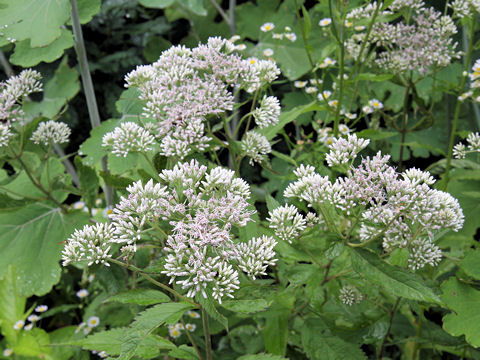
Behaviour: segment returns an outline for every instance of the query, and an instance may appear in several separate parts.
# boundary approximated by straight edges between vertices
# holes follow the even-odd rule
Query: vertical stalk
[[[402,119],[401,138],[401,142],[399,156],[399,170],[402,171],[403,163],[404,145],[407,131],[408,117],[408,107],[409,103],[408,99],[411,83],[411,76],[410,79],[407,84],[405,90],[404,95],[403,110]]]
[[[83,87],[87,103],[90,121],[92,128],[98,127],[101,123],[97,104],[92,81],[88,63],[84,41],[79,16],[77,4],[76,0],[71,0],[71,16],[72,28],[74,36],[74,45],[79,64]],[[107,206],[112,206],[113,202],[113,192],[111,187],[105,184],[104,190]],[[105,156],[101,162],[102,170],[108,172],[107,160]]]
[[[202,319],[204,334],[205,339],[206,355],[206,360],[212,360],[212,354],[211,337],[209,327],[209,321],[207,312],[203,309],[203,306],[201,310],[202,314]]]
[[[398,297],[392,309],[389,314],[389,325],[386,333],[382,341],[379,353],[377,359],[381,360],[383,357],[384,352],[386,343],[388,338],[390,334],[391,328],[393,323],[393,319],[396,311],[402,297]]]
[[[460,112],[461,106],[461,102],[457,97],[456,104],[453,122],[451,130],[448,148],[447,157],[446,169],[442,181],[442,190],[446,190],[449,180],[449,174],[451,167],[451,162],[453,154],[453,149]],[[468,74],[468,69],[471,59],[472,52],[473,48],[473,42],[475,31],[475,21],[472,21],[471,25],[471,29],[470,36],[468,43],[468,47],[466,60],[464,64],[464,69],[461,82],[459,88],[462,93],[467,80]]]

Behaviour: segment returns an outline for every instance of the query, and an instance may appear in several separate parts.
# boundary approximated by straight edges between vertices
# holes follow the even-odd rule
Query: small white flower
[[[279,33],[273,33],[272,36],[272,38],[278,40],[282,40],[284,35]]]
[[[373,111],[372,107],[368,106],[364,106],[363,105],[362,110],[365,114],[369,114],[373,113]]]
[[[350,129],[344,124],[340,124],[338,128],[339,132],[342,134],[346,135],[350,133]]]
[[[284,31],[287,32],[291,32],[292,31],[291,27],[287,26],[285,26]]]
[[[361,31],[365,30],[365,28],[367,27],[363,26],[359,25],[361,26],[355,26],[354,30],[355,29],[357,31]]]
[[[48,120],[50,121],[40,123],[37,128],[33,133],[30,139],[36,144],[40,144],[41,143],[46,146],[53,143],[60,144],[68,142],[71,131],[68,125],[62,122],[57,122],[52,120]]]
[[[27,320],[33,323],[34,322],[39,321],[41,319],[38,315],[34,314],[33,314],[29,316],[28,316]]]
[[[317,67],[322,68],[327,68],[328,66],[332,66],[336,64],[336,60],[332,59],[328,57],[323,60],[323,62]]]
[[[272,30],[276,27],[275,26],[273,23],[269,22],[265,23],[260,27],[260,28],[262,32],[267,32]]]
[[[295,80],[294,85],[297,88],[301,88],[305,87],[308,83],[307,81],[296,81]]]
[[[181,332],[177,327],[173,325],[169,325],[168,328],[169,333],[171,337],[175,339],[176,338],[180,337],[181,333]]]
[[[338,105],[338,100],[330,100],[329,102],[328,100],[328,105],[331,107],[336,108]]]
[[[72,204],[73,209],[78,210],[82,210],[84,209],[86,204],[85,203],[81,201],[78,201]]]
[[[100,323],[100,319],[94,315],[87,320],[87,326],[91,328],[97,327]]]
[[[271,152],[271,146],[268,140],[265,136],[258,133],[254,131],[248,131],[245,135],[241,142],[242,154],[250,158],[249,164],[253,166],[254,162],[261,163],[266,160],[266,155]]]
[[[133,122],[123,122],[111,132],[104,135],[102,139],[102,146],[111,149],[114,155],[126,157],[131,152],[146,152],[153,149],[152,145],[155,143],[155,137],[143,128]]]
[[[185,328],[185,327],[182,323],[178,322],[180,323],[177,323],[174,325],[177,329],[182,330],[186,329]]]
[[[357,118],[357,114],[354,114],[349,112],[345,114],[345,118],[346,117],[351,120],[355,119]]]
[[[318,79],[313,78],[309,80],[310,82],[310,84],[314,85],[318,85],[323,83],[323,80],[319,79]]]
[[[5,348],[7,349],[4,349],[3,354],[4,357],[8,357],[12,355],[13,354],[13,350],[9,348]]]
[[[259,107],[254,110],[252,114],[255,119],[255,121],[260,128],[264,128],[273,125],[277,124],[281,109],[279,100],[273,96],[267,96],[265,95],[262,100]]]
[[[305,92],[309,94],[313,94],[317,92],[318,91],[317,87],[311,86],[310,87],[306,87],[305,90]]]
[[[263,55],[266,57],[270,57],[274,55],[274,51],[272,49],[268,48],[263,51]]]
[[[102,216],[107,219],[108,219],[113,212],[113,209],[110,207],[105,208],[102,212]]]
[[[323,92],[318,95],[318,99],[321,101],[325,99],[325,100],[329,98],[332,94],[332,92],[328,90],[324,90]]]
[[[331,24],[332,21],[331,18],[324,18],[319,21],[319,26],[324,27],[325,27]]]
[[[344,286],[340,289],[339,300],[346,305],[351,306],[360,302],[363,298],[362,294],[359,291],[356,287],[349,285],[345,285],[347,286]]]
[[[33,323],[31,323],[26,325],[25,324],[24,329],[26,331],[30,331],[33,327]]]
[[[472,96],[473,94],[472,90],[467,92],[463,93],[458,97],[458,100],[463,102],[464,101],[468,98]]]
[[[196,325],[195,324],[187,323],[185,326],[186,330],[190,331],[191,332],[195,331],[196,327]]]
[[[353,22],[352,22],[349,20],[345,20],[345,27],[349,28],[353,26]]]
[[[285,33],[284,35],[286,39],[287,39],[292,42],[295,42],[297,39],[297,37],[295,33]]]
[[[13,326],[13,327],[15,330],[19,330],[22,329],[25,323],[23,320],[20,320],[16,322]]]
[[[9,125],[8,124],[0,123],[0,148],[3,147],[7,146],[9,142],[11,137],[14,135],[11,131],[11,129]]]
[[[377,99],[373,99],[369,101],[369,105],[372,109],[377,110],[384,108],[383,103],[382,103]]]
[[[42,313],[47,311],[48,310],[48,306],[46,305],[40,305],[36,307],[35,310],[38,313]]]
[[[200,318],[200,314],[197,313],[197,312],[189,310],[186,314],[191,318],[196,319]]]
[[[234,35],[228,40],[233,43],[241,39],[242,38],[238,35]]]
[[[91,283],[95,278],[95,274],[90,274],[87,279],[89,283],[90,282]]]
[[[77,327],[75,331],[75,334],[80,332],[86,325],[86,324],[87,323],[83,322],[81,323],[77,326]]]
[[[100,358],[107,358],[109,355],[104,351],[102,351],[97,354]]]
[[[246,49],[246,45],[244,44],[239,44],[235,46],[235,50],[242,51]]]
[[[82,299],[86,298],[89,294],[89,293],[86,289],[83,289],[79,290],[76,294],[77,297],[81,299]]]

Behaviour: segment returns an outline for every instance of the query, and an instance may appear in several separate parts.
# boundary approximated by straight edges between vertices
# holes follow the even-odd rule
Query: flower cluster
[[[250,157],[250,165],[254,166],[254,162],[260,163],[264,161],[267,154],[271,153],[271,146],[268,140],[265,136],[258,133],[254,131],[248,131],[244,136],[241,142],[241,149],[244,156]]]
[[[96,316],[90,316],[86,322],[81,322],[77,327],[74,333],[78,333],[83,330],[83,332],[85,335],[89,334],[92,330],[100,324],[100,319]]]
[[[112,153],[125,157],[132,152],[146,152],[152,150],[155,143],[155,138],[145,129],[133,122],[126,122],[121,124],[112,131],[104,135],[102,141],[102,145],[112,150]]]
[[[453,149],[453,154],[456,159],[464,159],[468,153],[479,152],[480,152],[480,133],[476,132],[478,133],[470,133],[467,137],[466,142],[467,140],[467,146],[461,143],[456,144]]]
[[[357,288],[351,285],[346,285],[341,288],[339,294],[339,299],[342,303],[346,305],[351,306],[360,302],[363,300],[363,296]]]
[[[154,133],[160,143],[161,153],[166,156],[176,156],[182,159],[189,154],[196,151],[205,151],[210,145],[210,138],[205,135],[205,122],[207,118],[220,116],[226,112],[233,110],[234,98],[231,91],[234,85],[249,92],[254,92],[277,78],[280,71],[273,61],[253,59],[245,60],[235,53],[236,47],[231,41],[215,37],[208,39],[207,44],[201,44],[192,49],[181,46],[175,46],[163,52],[159,59],[151,65],[140,66],[126,76],[126,87],[138,87],[141,93],[140,98],[145,101],[143,116],[158,123]]]
[[[470,17],[474,16],[474,12],[480,13],[480,1],[478,0],[454,0],[451,4],[450,2],[448,6],[452,8],[454,12],[454,16],[459,18]]]
[[[233,297],[232,293],[238,288],[239,283],[237,266],[249,276],[253,278],[264,274],[268,265],[273,265],[275,261],[273,248],[276,243],[273,238],[265,236],[251,239],[247,242],[242,242],[236,239],[234,228],[243,227],[249,222],[254,211],[249,209],[248,201],[250,194],[249,185],[241,179],[235,178],[233,171],[218,167],[208,171],[206,167],[193,160],[188,163],[179,163],[171,170],[164,170],[159,175],[160,183],[154,184],[152,179],[144,185],[141,181],[127,187],[128,197],[122,197],[110,216],[111,224],[86,225],[82,230],[76,230],[68,240],[62,255],[64,266],[71,262],[86,261],[90,265],[94,263],[103,263],[107,265],[114,245],[119,244],[124,246],[119,250],[125,255],[130,255],[136,251],[136,244],[140,241],[152,239],[151,234],[153,230],[159,227],[165,230],[164,263],[164,272],[173,282],[185,289],[188,297],[193,297],[198,293],[204,296],[210,294],[220,302],[224,296]]]
[[[423,267],[427,264],[436,265],[441,257],[440,249],[434,243],[435,235],[446,229],[457,231],[463,227],[464,216],[457,200],[447,193],[429,187],[436,181],[428,173],[417,169],[411,169],[399,174],[388,163],[390,157],[379,153],[373,157],[364,158],[359,166],[351,168],[344,177],[339,177],[333,183],[328,177],[317,174],[312,166],[302,166],[295,171],[298,180],[288,186],[284,193],[285,198],[294,198],[306,202],[310,212],[304,217],[294,205],[287,205],[273,210],[270,214],[270,226],[280,238],[290,241],[301,235],[306,228],[307,218],[318,216],[330,231],[336,232],[346,241],[357,240],[361,243],[382,240],[384,250],[388,253],[398,248],[406,248],[410,255],[408,262],[410,268],[415,270]],[[354,148],[359,140],[350,135],[344,146]],[[353,228],[342,231],[345,223]]]
[[[343,165],[350,164],[356,158],[358,153],[362,150],[367,147],[370,141],[366,139],[357,138],[356,134],[348,134],[348,138],[334,138],[332,142],[329,146],[329,152],[326,156],[326,161],[330,167]]]
[[[42,144],[46,146],[53,144],[59,144],[68,142],[71,131],[68,125],[62,122],[56,122],[52,120],[48,120],[50,121],[40,123],[36,130],[32,133],[31,140],[36,144]]]
[[[23,71],[18,75],[10,78],[5,82],[0,82],[0,147],[7,146],[10,139],[13,135],[12,128],[12,123],[18,122],[22,125],[24,114],[20,105],[23,99],[31,93],[42,91],[42,86],[40,82],[41,76],[39,73],[33,70],[28,69]]]
[[[260,107],[257,108],[253,111],[253,115],[257,124],[260,128],[264,128],[273,125],[277,124],[279,120],[280,111],[281,109],[279,101],[276,97],[272,96],[264,96],[260,103]]]

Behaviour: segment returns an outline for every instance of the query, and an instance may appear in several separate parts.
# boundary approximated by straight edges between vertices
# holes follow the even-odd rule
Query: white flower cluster
[[[56,122],[53,120],[48,120],[50,121],[40,123],[37,128],[32,134],[31,139],[35,144],[42,144],[46,146],[52,144],[59,144],[68,142],[71,131],[68,125],[62,122]]]
[[[5,82],[0,82],[0,147],[7,146],[11,137],[14,135],[12,127],[12,122],[18,122],[22,125],[24,114],[20,105],[23,99],[30,94],[34,92],[42,91],[42,86],[40,82],[41,76],[38,72],[28,69],[23,71],[18,75],[10,78]]]
[[[181,46],[176,46],[164,51],[158,60],[151,65],[140,66],[126,76],[126,87],[138,87],[141,92],[140,98],[146,102],[143,111],[143,116],[158,122],[156,136],[160,143],[161,153],[166,156],[175,156],[182,159],[194,151],[205,151],[210,145],[211,139],[205,135],[205,121],[207,117],[219,116],[233,109],[234,99],[231,89],[236,86],[252,93],[276,79],[280,72],[275,63],[269,60],[249,59],[245,60],[235,53],[235,45],[229,40],[214,37],[208,39],[207,44],[201,44],[192,49]]]
[[[243,180],[235,177],[233,171],[218,167],[208,170],[193,159],[190,163],[179,163],[171,170],[164,170],[159,175],[161,182],[156,184],[151,180],[144,185],[140,181],[127,187],[128,197],[122,197],[110,216],[112,223],[92,226],[85,226],[83,230],[76,230],[68,240],[63,253],[64,265],[77,261],[88,261],[89,265],[96,263],[107,263],[113,245],[119,244],[124,246],[119,250],[125,255],[130,255],[135,252],[137,242],[152,239],[151,233],[160,227],[165,235],[165,274],[187,291],[187,297],[193,297],[198,293],[204,296],[208,293],[220,302],[224,296],[232,297],[239,284],[239,275],[236,266],[253,278],[264,274],[268,265],[273,265],[275,261],[273,248],[277,242],[272,238],[265,236],[251,239],[245,243],[236,239],[234,228],[245,226],[251,219],[252,212],[247,201],[250,195],[249,185]]]
[[[363,296],[357,288],[351,285],[346,285],[341,288],[339,294],[339,299],[342,303],[346,305],[351,306],[360,302],[363,300]]]
[[[454,16],[460,18],[469,17],[473,17],[475,12],[480,13],[480,0],[454,0],[453,2],[448,4],[448,6],[452,8],[454,12]]]
[[[433,243],[436,234],[447,229],[457,231],[463,227],[464,215],[457,200],[448,193],[429,188],[435,181],[429,173],[416,169],[410,169],[402,173],[397,173],[395,169],[388,165],[389,156],[378,155],[363,159],[360,165],[349,170],[346,176],[337,178],[333,183],[328,177],[317,174],[312,166],[301,166],[295,172],[298,180],[288,186],[284,193],[285,198],[296,198],[305,202],[311,211],[304,217],[294,205],[286,205],[270,212],[270,226],[280,238],[290,241],[302,235],[307,219],[314,210],[313,216],[318,216],[331,232],[342,224],[348,223],[355,227],[340,235],[350,234],[361,242],[368,242],[376,240],[382,240],[384,251],[390,252],[398,248],[407,248],[410,255],[408,262],[410,268],[415,270],[423,267],[427,264],[434,265],[438,263],[441,252]]]
[[[250,165],[254,166],[254,162],[260,163],[264,161],[266,157],[271,151],[271,146],[268,140],[265,136],[258,133],[254,131],[248,131],[244,136],[241,142],[241,149],[244,156],[250,157]]]
[[[132,152],[146,152],[152,150],[155,143],[155,138],[145,129],[133,122],[126,122],[121,124],[112,131],[104,135],[102,141],[102,146],[106,147],[112,150],[112,153],[125,157]]]
[[[332,142],[329,146],[329,152],[326,156],[326,161],[330,167],[351,164],[356,157],[360,151],[367,147],[370,142],[371,141],[367,139],[357,138],[356,134],[348,134],[347,138],[339,137],[341,138],[334,138]]]
[[[461,143],[456,144],[453,149],[453,154],[456,159],[464,159],[468,153],[479,152],[480,152],[480,133],[476,132],[477,133],[470,133],[467,137],[466,142],[467,140],[467,146]]]
[[[272,96],[264,96],[260,104],[260,106],[253,111],[253,115],[257,124],[261,128],[265,128],[271,125],[277,124],[279,120],[280,110],[280,105],[279,101],[276,97]]]

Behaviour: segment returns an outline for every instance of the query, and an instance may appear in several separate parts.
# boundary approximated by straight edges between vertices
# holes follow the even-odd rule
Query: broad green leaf
[[[190,346],[185,345],[181,345],[181,346],[171,351],[167,354],[173,358],[187,360],[195,360],[199,359],[199,357],[194,348]]]
[[[66,344],[70,345],[81,346],[84,350],[104,351],[111,355],[120,355],[123,341],[122,340],[124,336],[129,330],[128,328],[116,328],[96,333],[89,336],[84,339],[71,341]],[[158,350],[163,349],[171,349],[176,348],[174,344],[167,340],[158,336],[149,334],[151,335],[146,336],[142,343],[138,347],[136,351],[136,355],[144,357],[147,355],[153,355],[154,356],[158,355]]]
[[[53,78],[48,81],[44,87],[43,98],[42,102],[28,102],[24,105],[24,109],[27,114],[33,117],[40,115],[50,118],[54,117],[66,103],[69,100],[75,96],[80,89],[80,85],[76,69],[68,67],[67,58],[64,58],[57,69]]]
[[[297,264],[288,268],[285,275],[290,283],[294,285],[306,284],[309,279],[318,271],[318,266],[310,264]]]
[[[25,40],[16,43],[14,53],[11,55],[10,60],[13,64],[24,67],[31,67],[43,62],[49,63],[54,61],[61,57],[65,50],[73,46],[73,35],[68,29],[62,29],[61,36],[48,45],[43,47],[38,47],[32,48],[30,45],[30,40]]]
[[[303,326],[301,336],[303,345],[309,359],[316,360],[343,360],[347,359],[352,360],[363,360],[367,358],[358,345],[347,342],[338,337],[331,335],[322,322],[315,319],[308,319]]]
[[[462,283],[455,278],[450,278],[442,284],[441,288],[443,292],[442,299],[454,312],[443,317],[443,327],[446,332],[454,336],[458,336],[465,335],[466,341],[474,347],[480,347],[480,314],[477,307],[480,303],[480,292],[473,287],[466,284]]]
[[[382,131],[373,129],[364,129],[364,130],[357,132],[357,136],[373,140],[381,140],[385,139],[390,138],[397,135],[397,133],[395,132]]]
[[[95,208],[96,206],[95,202],[98,194],[99,184],[99,180],[96,173],[95,169],[91,167],[84,165],[81,157],[76,156],[74,160],[80,182],[80,189],[82,190],[84,198],[86,203],[89,208]]]
[[[161,303],[170,302],[171,300],[166,294],[160,291],[151,289],[133,289],[115,295],[107,299],[106,301],[111,302],[115,302],[136,304],[145,306],[150,305]]]
[[[477,249],[473,251],[469,251],[466,255],[461,261],[460,263],[460,267],[465,271],[465,273],[474,278],[478,280],[480,280],[480,251]]]
[[[305,6],[302,5],[302,13],[304,22],[304,26],[305,36],[307,40],[310,36],[311,31],[312,27],[310,16],[308,12],[305,7]]]
[[[440,298],[434,293],[432,289],[428,287],[418,275],[387,263],[380,259],[377,255],[370,251],[365,249],[351,249],[351,256],[353,269],[361,276],[376,285],[383,286],[391,295],[402,297],[413,300],[429,302],[435,303],[441,306],[444,306]]]
[[[49,333],[50,341],[50,345],[64,343],[71,340],[75,334],[77,326],[66,326],[55,330]],[[65,359],[76,359],[76,352],[81,351],[78,349],[76,349],[69,346],[52,346],[51,349],[54,359],[64,360]]]
[[[167,7],[171,5],[176,1],[173,0],[139,0],[139,3],[144,6],[146,7],[153,8],[158,8],[162,9]]]
[[[211,318],[217,321],[228,331],[228,320],[224,315],[219,312],[215,305],[215,300],[210,296],[212,295],[207,294],[207,298],[205,298],[201,295],[200,294],[196,296],[196,301],[201,305]]]
[[[193,308],[192,305],[184,303],[166,303],[164,304],[156,305],[140,313],[132,324],[127,329],[121,339],[122,343],[119,360],[127,360],[132,358],[136,354],[138,349],[143,343],[148,336],[154,330],[165,323],[170,324],[176,323],[186,311]]]
[[[22,331],[19,335],[17,342],[13,349],[14,354],[21,356],[25,356],[39,358],[48,357],[48,355],[51,351],[48,346],[50,342],[48,334],[42,329],[38,328],[35,328],[29,331]]]
[[[271,196],[272,195],[267,194],[266,197],[266,201],[267,207],[269,211],[272,211],[278,207],[280,207],[280,205],[278,201]]]
[[[25,199],[19,200],[14,199],[3,193],[0,193],[0,213],[12,211],[16,211],[34,202],[34,200]]]
[[[15,267],[10,265],[5,269],[6,271],[0,281],[0,327],[2,334],[6,338],[9,343],[13,343],[16,337],[16,333],[13,327],[16,321],[23,319],[23,315],[26,302],[26,298],[20,295],[17,282],[17,273]]]
[[[265,353],[262,353],[258,354],[254,354],[244,355],[236,359],[239,360],[282,360],[287,358],[281,356],[270,354]]]
[[[270,353],[278,355],[285,355],[286,351],[288,335],[288,320],[296,298],[291,294],[287,293],[282,293],[277,295],[270,309],[262,314],[266,319],[265,326],[262,333],[266,350]]]
[[[4,275],[9,264],[15,265],[17,269],[19,289],[20,293],[25,296],[46,294],[59,281],[61,270],[59,264],[63,247],[62,243],[73,230],[73,228],[84,224],[89,219],[86,214],[78,212],[67,214],[62,213],[60,209],[46,204],[39,203],[30,205],[18,211],[0,215],[0,278]]]
[[[474,236],[479,226],[478,219],[478,215],[480,212],[480,201],[475,197],[471,193],[480,192],[480,182],[471,180],[463,181],[452,181],[449,182],[447,190],[453,196],[458,199],[459,202],[465,216],[465,222],[463,228],[458,232],[461,234],[467,236]]]
[[[117,111],[125,116],[132,116],[136,118],[140,115],[145,104],[145,101],[141,100],[139,97],[141,94],[139,89],[133,87],[123,91],[119,99],[115,104]]]
[[[93,166],[100,162],[103,157],[109,153],[102,145],[102,139],[105,134],[114,130],[121,122],[117,119],[111,119],[101,123],[101,125],[91,130],[89,138],[83,143],[81,145],[79,149],[79,155],[85,155],[83,160],[84,164],[89,166]]]
[[[30,45],[33,47],[39,47],[48,45],[61,36],[61,26],[65,24],[70,15],[70,0],[0,0],[0,24],[7,24],[8,28],[2,29],[3,37],[0,38],[0,46],[7,43],[6,37],[15,39],[19,41],[30,39]]]
[[[197,15],[203,16],[207,15],[207,11],[204,6],[204,1],[202,0],[176,0],[179,4],[187,8]]]
[[[80,22],[81,24],[85,24],[92,20],[93,16],[97,14],[100,11],[101,7],[101,0],[77,0],[77,5],[79,14]]]
[[[254,313],[263,311],[267,309],[269,305],[267,301],[263,299],[256,299],[254,300],[230,300],[222,302],[222,307],[233,312],[241,313],[246,314]]]

